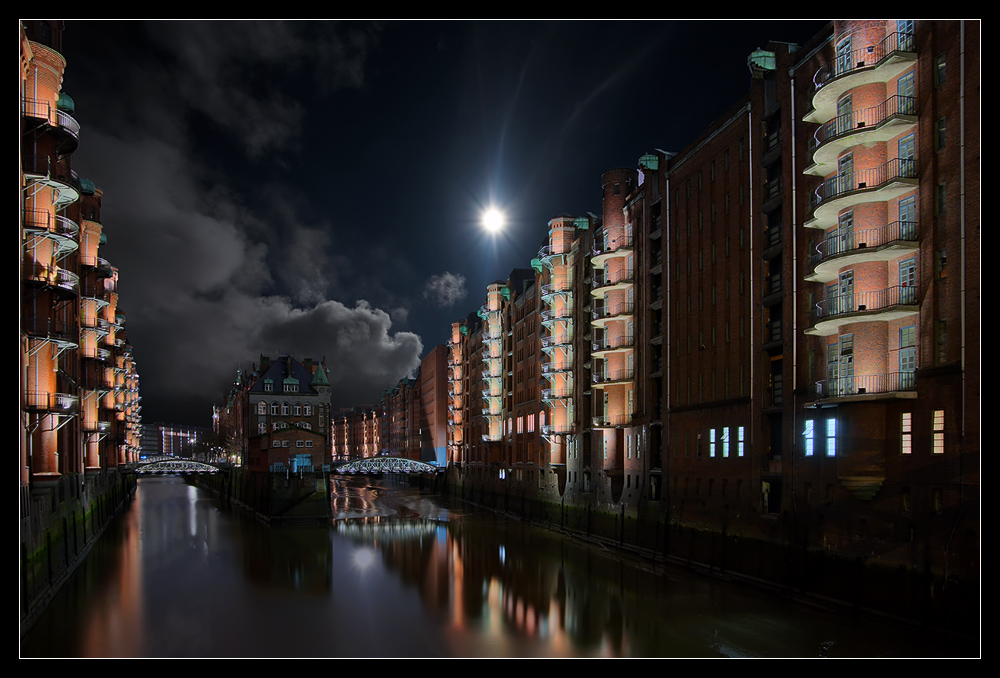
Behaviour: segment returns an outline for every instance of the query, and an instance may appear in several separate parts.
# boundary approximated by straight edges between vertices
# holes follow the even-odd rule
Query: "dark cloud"
[[[452,306],[466,297],[466,277],[460,274],[454,274],[447,271],[441,274],[433,275],[427,279],[424,287],[423,296],[439,306],[444,307]]]

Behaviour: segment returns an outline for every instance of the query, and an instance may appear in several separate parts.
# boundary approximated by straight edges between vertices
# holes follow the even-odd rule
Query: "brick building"
[[[519,270],[488,286],[481,311],[453,324],[449,355],[449,456],[452,482],[464,493],[491,501],[518,495],[548,506],[579,509],[579,528],[621,534],[620,519],[723,535],[734,530],[761,543],[792,544],[842,557],[975,576],[978,567],[979,459],[979,23],[865,19],[833,22],[805,46],[776,42],[749,55],[750,91],[684,150],[644,154],[634,168],[612,169],[601,178],[602,215],[553,218],[534,266],[534,280]]]
[[[285,353],[273,361],[267,356],[261,356],[259,365],[247,372],[239,371],[234,386],[223,403],[215,406],[212,420],[216,435],[225,445],[231,461],[254,471],[282,471],[288,468],[311,469],[331,464],[331,391],[325,363],[307,358],[301,362]]]

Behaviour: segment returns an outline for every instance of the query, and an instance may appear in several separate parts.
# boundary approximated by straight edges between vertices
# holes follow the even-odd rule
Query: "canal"
[[[175,477],[141,478],[134,503],[106,532],[83,564],[21,641],[21,655],[28,657],[484,657],[820,657],[953,656],[978,654],[974,645],[895,623],[822,612],[745,586],[621,556],[606,549],[406,488],[370,485],[361,477],[335,483],[333,526],[268,527],[236,510],[219,506],[210,494]]]

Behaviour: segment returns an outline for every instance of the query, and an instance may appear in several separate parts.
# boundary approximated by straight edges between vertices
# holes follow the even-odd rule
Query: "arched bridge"
[[[163,475],[205,473],[214,474],[220,470],[216,467],[208,464],[187,459],[183,459],[166,458],[156,460],[149,463],[140,465],[136,467],[136,473],[140,475]]]
[[[426,463],[403,458],[380,456],[361,459],[336,466],[336,471],[341,473],[364,474],[389,473],[436,473],[439,468]]]

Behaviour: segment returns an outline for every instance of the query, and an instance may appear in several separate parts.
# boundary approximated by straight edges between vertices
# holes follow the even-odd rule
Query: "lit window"
[[[805,449],[805,456],[810,457],[814,455],[814,437],[815,433],[814,428],[814,420],[806,420],[805,423],[804,437]]]
[[[259,422],[258,429],[258,433],[262,434],[267,432],[267,426],[266,422]]]
[[[944,429],[944,410],[935,410],[933,413],[933,454],[943,454],[945,450]]]
[[[710,458],[714,458],[716,450],[716,438],[715,429],[709,429],[709,454]]]
[[[257,409],[257,413],[263,415],[267,415],[267,404],[264,400],[258,403]]]
[[[826,442],[827,442],[826,456],[831,457],[836,455],[836,419],[828,419],[827,422]]]
[[[728,458],[729,454],[729,427],[723,427],[722,432],[722,454],[723,458]]]
[[[745,430],[743,426],[738,427],[737,453],[739,457],[744,457],[744,440]]]
[[[912,413],[905,412],[901,416],[901,454],[912,454]]]

